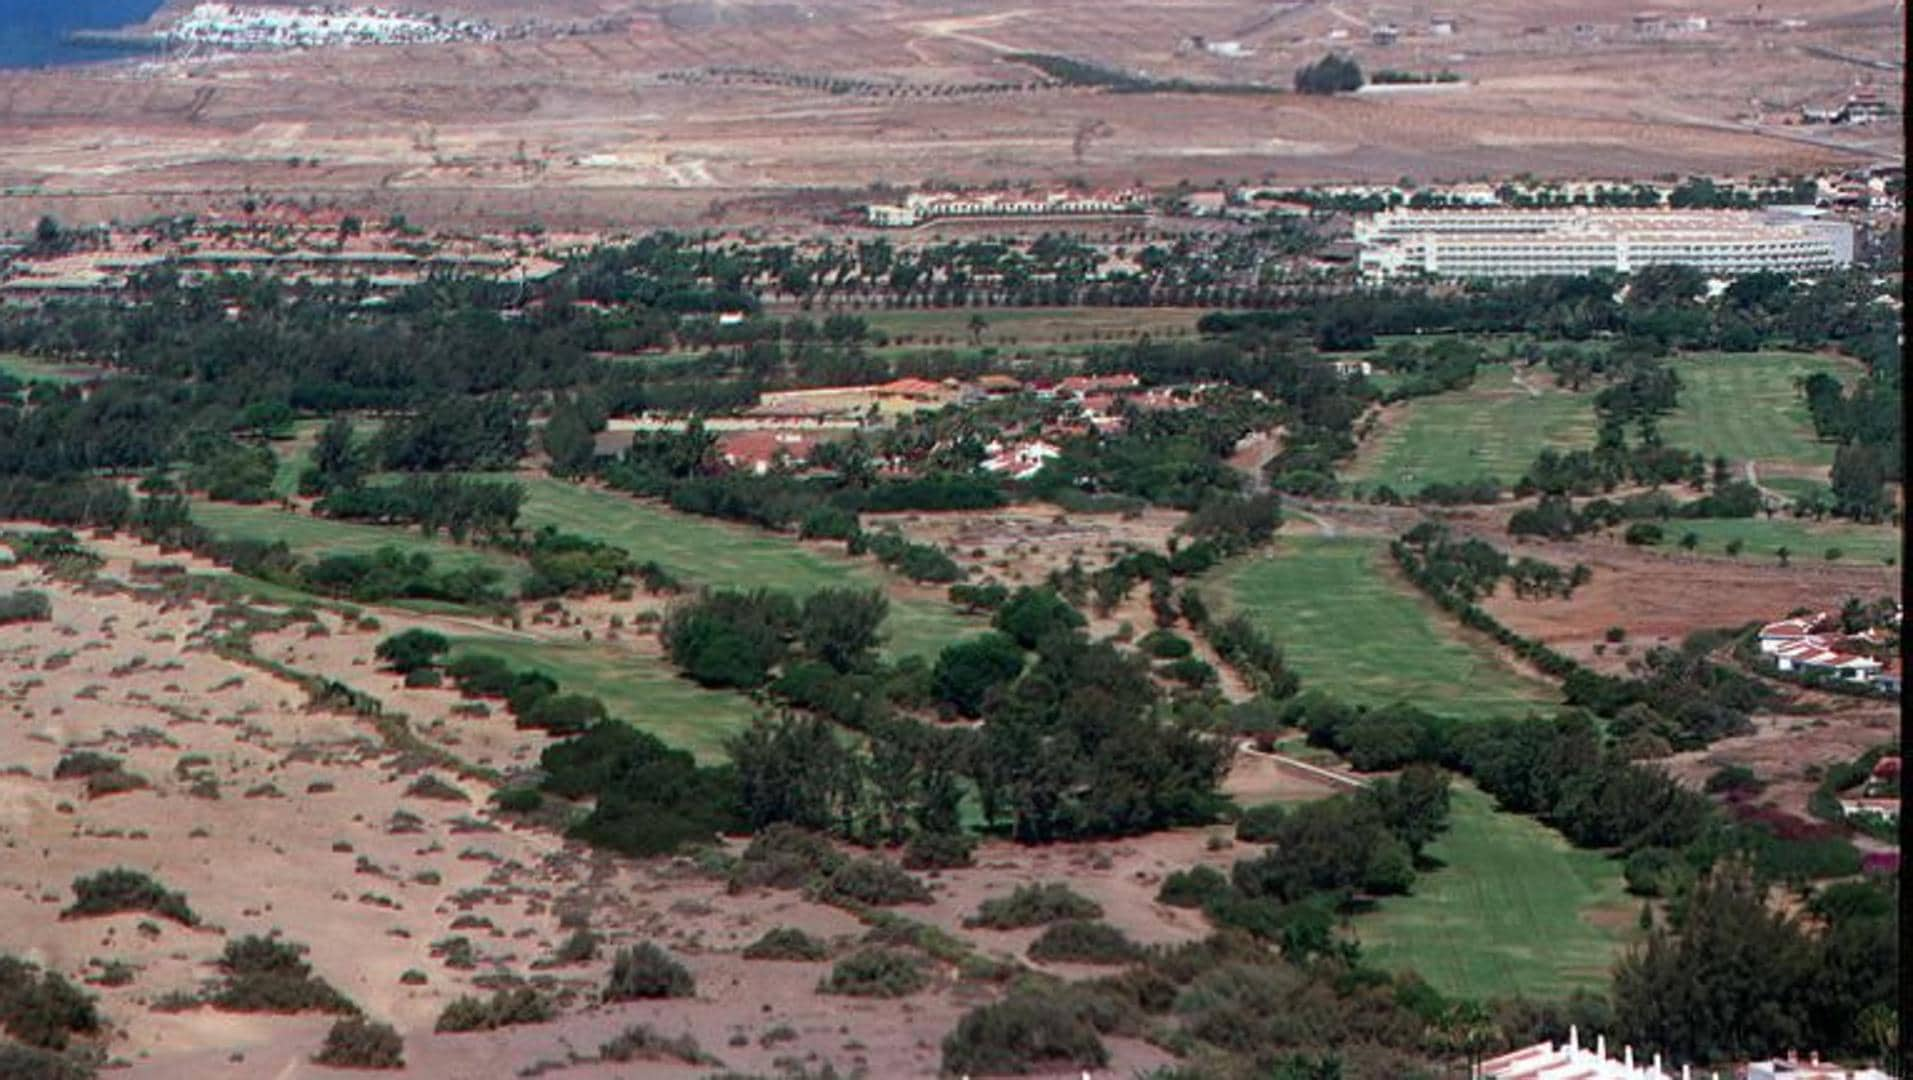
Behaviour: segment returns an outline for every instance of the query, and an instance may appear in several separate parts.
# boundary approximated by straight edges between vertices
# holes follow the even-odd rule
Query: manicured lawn
[[[1699,554],[1725,555],[1726,544],[1738,538],[1743,544],[1741,559],[1769,563],[1777,561],[1776,550],[1783,546],[1789,549],[1791,562],[1801,564],[1823,562],[1828,549],[1839,549],[1842,561],[1878,565],[1888,558],[1898,558],[1902,545],[1902,532],[1889,525],[1871,526],[1846,523],[1801,521],[1796,518],[1754,519],[1678,520],[1665,523],[1663,549],[1679,553],[1679,541],[1685,532],[1694,532],[1700,539]]]
[[[1739,354],[1696,354],[1678,359],[1672,365],[1682,380],[1679,408],[1660,422],[1663,435],[1669,445],[1698,450],[1710,459],[1721,455],[1738,465],[1747,461],[1826,468],[1832,464],[1834,446],[1817,440],[1797,380],[1816,373],[1828,373],[1849,382],[1857,372],[1852,362],[1817,354],[1782,352],[1762,352]]]
[[[665,660],[608,643],[547,643],[479,637],[455,638],[453,655],[493,654],[517,669],[536,670],[556,680],[563,690],[599,697],[612,715],[652,734],[671,745],[691,752],[703,763],[724,761],[723,740],[747,727],[756,711],[751,701],[741,694],[709,690],[676,676]]]
[[[888,583],[888,575],[873,566],[812,549],[790,539],[745,527],[679,513],[617,493],[543,477],[522,479],[528,493],[521,520],[532,529],[547,525],[626,548],[639,561],[655,561],[685,581],[696,584],[747,589],[766,588],[805,594],[829,587],[880,587]],[[964,617],[946,603],[928,599],[892,597],[888,649],[893,654],[933,655],[949,642],[982,629],[981,621]]]
[[[1250,556],[1225,568],[1213,593],[1225,606],[1244,613],[1270,635],[1299,674],[1304,688],[1317,688],[1354,703],[1376,705],[1404,701],[1432,712],[1462,717],[1525,716],[1561,700],[1551,685],[1511,669],[1491,653],[1485,639],[1477,638],[1393,576],[1384,542],[1366,538],[1298,536],[1279,539],[1271,555]]]
[[[274,505],[243,505],[196,500],[192,509],[193,519],[223,538],[271,541],[283,539],[296,554],[313,559],[335,554],[369,554],[387,545],[405,552],[423,552],[431,556],[436,569],[454,569],[485,565],[501,572],[504,585],[513,586],[528,573],[524,561],[505,553],[455,544],[445,539],[427,539],[412,529],[337,521],[281,509]]]
[[[38,358],[16,353],[0,353],[0,373],[25,382],[68,383],[103,377],[108,373],[104,368],[80,362],[65,362]]]
[[[1543,379],[1529,379],[1535,393],[1516,383],[1510,364],[1484,364],[1468,389],[1407,402],[1394,422],[1375,436],[1376,445],[1363,448],[1351,479],[1367,485],[1386,484],[1406,494],[1434,482],[1465,483],[1486,476],[1512,486],[1543,448],[1569,449],[1593,446],[1597,424],[1589,395],[1539,387]]]
[[[1530,818],[1496,811],[1489,796],[1459,784],[1453,791],[1450,829],[1426,851],[1445,866],[1418,876],[1413,895],[1383,900],[1374,912],[1357,916],[1352,926],[1367,959],[1384,968],[1412,968],[1444,994],[1480,998],[1522,995],[1538,998],[1560,998],[1577,988],[1600,989],[1624,945],[1636,934],[1638,903],[1625,895],[1619,863],[1599,853],[1573,848],[1556,833]]]
[[[1597,428],[1592,389],[1577,392],[1540,387],[1547,377],[1537,370],[1529,381],[1540,391],[1534,394],[1515,383],[1510,365],[1484,364],[1471,388],[1405,403],[1399,416],[1362,451],[1349,479],[1365,484],[1387,484],[1404,493],[1432,482],[1464,482],[1488,475],[1512,485],[1542,449],[1566,450],[1592,448]],[[1820,371],[1850,380],[1855,370],[1852,363],[1824,355],[1786,352],[1708,353],[1682,356],[1669,361],[1682,379],[1679,408],[1661,420],[1660,429],[1667,444],[1698,451],[1710,459],[1723,455],[1738,466],[1746,462],[1825,469],[1832,463],[1833,446],[1817,441],[1796,380]]]

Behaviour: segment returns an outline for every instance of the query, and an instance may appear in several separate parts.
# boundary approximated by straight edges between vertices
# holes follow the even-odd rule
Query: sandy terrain
[[[1729,25],[1745,3],[1711,0],[1682,7],[1715,20],[1707,33],[1648,38],[1632,29],[1633,4],[1513,0],[1471,6],[1453,35],[1375,3],[1268,5],[1241,0],[1055,5],[979,0],[924,7],[895,0],[828,0],[810,5],[689,3],[649,8],[624,0],[555,6],[546,17],[629,16],[628,29],[579,37],[120,62],[58,72],[0,72],[0,221],[23,222],[48,211],[74,222],[236,207],[244,196],[273,195],[432,222],[657,225],[709,221],[806,222],[872,183],[1081,179],[1093,184],[1235,180],[1448,179],[1519,174],[1611,176],[1796,169],[1897,155],[1898,122],[1848,132],[1789,125],[1801,104],[1837,104],[1861,77],[1897,101],[1903,75],[1840,57],[1903,63],[1902,12],[1867,0],[1765,8],[1765,17],[1805,19],[1798,29]],[[1460,88],[1315,98],[1184,94],[1123,95],[1043,85],[1037,70],[1006,58],[1020,51],[1060,53],[1155,76],[1286,85],[1295,69],[1332,48],[1350,50],[1367,69],[1458,70],[1469,80]],[[1366,27],[1393,21],[1404,29],[1397,44],[1371,44]],[[791,76],[851,79],[852,93],[792,84]],[[1240,43],[1242,57],[1217,56],[1196,40]],[[513,5],[446,4],[459,12]]]
[[[0,589],[38,587],[54,598],[54,621],[0,629],[0,944],[79,980],[96,960],[126,960],[139,970],[129,986],[93,987],[112,1026],[107,1048],[134,1076],[175,1078],[321,1075],[306,1060],[324,1035],[325,1018],[153,1011],[155,999],[205,982],[227,936],[276,931],[309,947],[315,971],[403,1034],[413,1075],[507,1075],[541,1061],[574,1061],[566,1075],[699,1075],[708,1068],[576,1064],[624,1026],[641,1020],[670,1035],[688,1032],[731,1068],[761,1072],[783,1057],[868,1066],[875,1077],[933,1074],[941,1040],[964,1011],[998,991],[943,971],[934,988],[900,1003],[873,1003],[816,994],[828,963],[745,962],[737,951],[775,925],[797,926],[846,946],[864,931],[852,915],[782,891],[726,895],[724,882],[686,861],[600,857],[549,832],[493,819],[487,783],[434,770],[469,796],[467,803],[408,795],[420,766],[389,749],[368,720],[309,707],[299,685],[214,653],[207,645],[239,612],[137,585],[132,566],[160,555],[130,541],[93,541],[109,558],[95,586],[50,580],[37,567],[0,568]],[[1178,942],[1204,933],[1200,917],[1152,901],[1163,874],[1199,861],[1222,866],[1241,854],[1200,829],[1134,840],[1030,850],[999,842],[982,848],[975,869],[928,875],[936,902],[903,912],[963,936],[983,953],[1017,959],[1035,934],[966,931],[961,923],[981,901],[1029,881],[1068,880],[1139,941]],[[514,731],[506,717],[443,719],[455,697],[442,691],[403,691],[370,657],[384,633],[433,619],[379,608],[380,630],[359,630],[333,612],[254,636],[254,653],[337,678],[408,714],[427,742],[505,768],[535,756],[541,737]],[[123,864],[186,894],[203,925],[190,929],[133,915],[61,920],[74,877]],[[450,999],[499,974],[534,979],[561,997],[560,1020],[488,1034],[434,1035],[431,1026]],[[696,1000],[597,1006],[612,946],[654,940],[681,956],[698,978]],[[81,747],[113,754],[150,787],[89,800],[82,780],[51,778],[61,756]],[[1246,799],[1308,797],[1308,784],[1244,759],[1228,785]],[[605,957],[565,968],[534,967],[580,922],[607,938]],[[1127,1076],[1168,1060],[1159,1049],[1116,1039],[1109,1076]],[[471,939],[479,960],[473,969],[453,969],[432,944],[457,934]],[[423,986],[399,981],[411,969],[427,974]],[[1070,978],[1097,972],[1056,968]]]

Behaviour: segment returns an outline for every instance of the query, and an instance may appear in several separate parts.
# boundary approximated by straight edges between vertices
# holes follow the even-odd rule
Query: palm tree
[[[1485,1007],[1476,1002],[1461,1002],[1450,1007],[1437,1022],[1438,1038],[1443,1048],[1465,1058],[1469,1077],[1473,1076],[1487,1049],[1499,1041],[1504,1036]]]
[[[1874,1003],[1862,1011],[1857,1018],[1857,1028],[1862,1039],[1870,1046],[1878,1051],[1882,1068],[1892,1075],[1898,1075],[1895,1071],[1899,1038],[1899,1015],[1897,1010],[1880,1003]]]

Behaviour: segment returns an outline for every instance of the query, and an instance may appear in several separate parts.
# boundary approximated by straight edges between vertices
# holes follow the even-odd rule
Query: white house
[[[994,441],[986,446],[987,457],[979,465],[987,472],[1004,474],[1015,480],[1026,480],[1034,476],[1053,459],[1060,455],[1060,449],[1047,441],[1035,440],[1006,446]]]
[[[1682,1066],[1677,1074],[1666,1071],[1659,1054],[1654,1054],[1650,1063],[1637,1066],[1632,1046],[1624,1047],[1620,1059],[1608,1058],[1605,1036],[1597,1036],[1594,1049],[1582,1047],[1578,1040],[1578,1029],[1570,1027],[1568,1043],[1558,1046],[1549,1040],[1485,1061],[1477,1067],[1472,1080],[1671,1080],[1677,1075],[1683,1080],[1693,1080],[1695,1075],[1688,1066]]]
[[[1783,1060],[1773,1060],[1749,1063],[1744,1075],[1747,1080],[1891,1080],[1888,1074],[1872,1068],[1865,1068],[1851,1071],[1835,1065],[1821,1063],[1817,1054],[1812,1054],[1808,1061],[1801,1061],[1795,1055]]]

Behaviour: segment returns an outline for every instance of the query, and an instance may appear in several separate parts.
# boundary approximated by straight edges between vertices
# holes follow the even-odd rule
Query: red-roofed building
[[[778,467],[800,465],[807,462],[815,446],[815,439],[796,433],[760,429],[727,433],[718,438],[715,449],[720,460],[729,468],[763,475]]]
[[[1077,397],[1096,392],[1119,392],[1137,389],[1141,384],[1140,379],[1132,373],[1116,373],[1118,374],[1066,377],[1056,386],[1057,392]]]
[[[918,378],[905,377],[875,387],[876,392],[888,395],[909,398],[915,400],[930,400],[948,397],[950,393],[949,389],[942,384]]]

